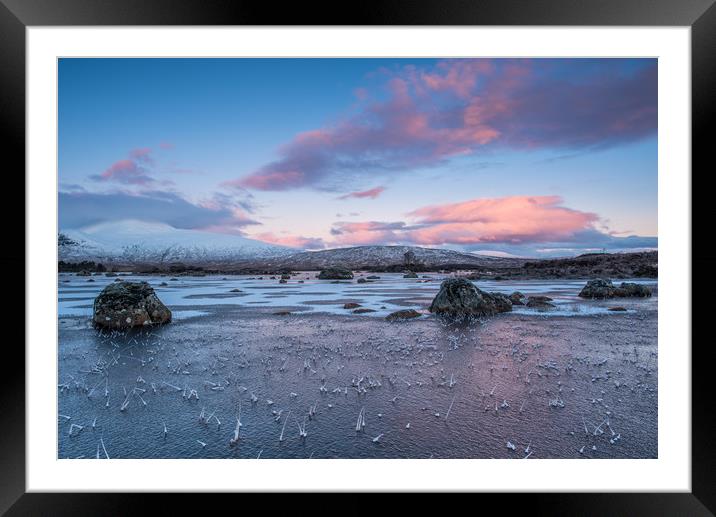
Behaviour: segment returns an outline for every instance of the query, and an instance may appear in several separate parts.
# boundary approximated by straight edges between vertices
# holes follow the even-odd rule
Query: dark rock
[[[550,303],[552,300],[552,298],[545,296],[530,296],[527,301],[526,306],[532,308],[552,308],[556,307],[554,304]]]
[[[77,276],[91,276],[91,272],[86,270],[82,270],[77,273]]]
[[[377,312],[373,309],[367,308],[359,308],[352,311],[352,312],[356,314],[361,314],[366,313]]]
[[[369,281],[365,278],[358,278],[357,281],[357,283],[363,284],[364,283],[368,283]]]
[[[354,309],[360,307],[361,307],[361,305],[357,303],[351,302],[347,303],[345,303],[343,307],[345,309]]]
[[[418,275],[414,272],[411,271],[403,275],[403,278],[418,278]]]
[[[580,292],[578,296],[585,298],[595,298],[602,299],[614,297],[616,288],[612,284],[611,280],[599,278],[600,279],[589,280],[584,288]]]
[[[158,285],[161,287],[165,287],[169,285],[167,282],[162,282]]]
[[[117,277],[118,275],[116,273],[112,272],[108,272],[104,274],[106,275],[104,276],[109,277]]]
[[[161,324],[171,321],[172,313],[159,299],[156,295],[153,288],[146,282],[133,282],[121,281],[107,285],[94,301],[93,318],[95,325],[117,329],[123,329],[147,325]]]
[[[512,303],[510,299],[507,295],[500,293],[488,293],[493,297],[498,310],[497,312],[507,312],[512,310]]]
[[[502,312],[510,311],[512,307],[511,302],[507,296],[488,293],[479,289],[467,279],[461,278],[451,278],[443,281],[439,291],[430,305],[430,312],[442,315],[457,316],[469,316],[473,317],[490,316]]]
[[[388,321],[405,320],[414,318],[422,316],[416,311],[412,309],[408,309],[404,310],[400,310],[392,313],[385,317]]]
[[[353,274],[350,270],[343,268],[330,268],[322,270],[318,276],[319,279],[336,280],[345,280],[353,278]]]
[[[619,287],[615,291],[615,296],[622,297],[650,297],[652,293],[650,288],[644,285],[633,283],[622,282]]]
[[[523,305],[525,304],[524,299],[525,299],[525,295],[518,291],[516,291],[509,295],[509,298],[513,305]]]
[[[367,276],[366,279],[371,280],[376,280],[381,278],[380,276],[372,275],[371,276]]]
[[[288,310],[282,310],[284,311],[279,311],[272,313],[275,315],[279,315],[284,316],[293,314],[292,313],[292,312]]]
[[[651,290],[646,286],[634,283],[622,282],[619,287],[614,287],[610,280],[598,279],[589,281],[579,294],[580,297],[587,298],[597,298],[601,299],[619,297],[648,297],[652,295]]]
[[[86,281],[89,282],[95,282],[95,280],[91,278],[90,278]]]
[[[281,277],[282,280],[288,280],[292,277],[288,274],[282,274]]]
[[[282,284],[286,284],[287,282],[287,280],[282,278],[282,279],[279,280],[279,283]]]
[[[621,312],[628,310],[625,308],[620,306],[616,306],[614,307],[610,307],[606,310],[610,311]]]
[[[239,293],[243,291],[237,288],[233,288],[235,289],[232,289],[228,292],[235,293]]]

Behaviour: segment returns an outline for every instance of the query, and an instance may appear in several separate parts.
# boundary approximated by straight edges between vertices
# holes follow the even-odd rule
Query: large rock
[[[351,279],[355,276],[353,274],[350,270],[343,268],[336,267],[322,270],[318,276],[319,279],[336,280],[344,280]]]
[[[502,312],[510,311],[513,305],[507,296],[496,293],[487,293],[477,288],[469,281],[463,278],[451,278],[443,281],[439,291],[430,305],[430,312],[442,315],[455,316],[472,316],[477,317],[493,315]]]
[[[107,285],[94,301],[93,318],[94,325],[115,329],[124,329],[141,326],[161,324],[171,321],[172,313],[159,299],[150,285],[146,282],[132,282],[122,281]]]
[[[578,296],[585,298],[597,298],[601,299],[614,297],[616,288],[612,284],[611,280],[599,278],[600,279],[589,280],[584,288],[580,292]]]
[[[652,295],[650,288],[641,284],[622,282],[619,287],[615,287],[610,280],[601,279],[589,280],[587,284],[579,294],[580,297],[587,298],[597,298],[601,299],[619,297],[648,297]]]
[[[524,300],[526,296],[522,293],[518,291],[514,291],[513,293],[509,295],[510,301],[511,301],[513,305],[523,305],[525,304]]]
[[[418,275],[414,272],[410,271],[403,275],[403,278],[418,278]]]

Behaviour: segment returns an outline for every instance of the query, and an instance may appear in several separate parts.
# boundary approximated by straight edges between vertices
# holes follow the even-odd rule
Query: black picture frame
[[[286,3],[279,8],[270,2],[214,0],[0,0],[0,121],[6,157],[12,156],[15,167],[6,169],[6,182],[14,180],[13,192],[24,192],[25,142],[25,29],[29,26],[140,25],[460,25],[691,26],[692,93],[692,237],[710,235],[707,225],[715,204],[705,201],[710,190],[693,188],[697,178],[703,178],[712,165],[709,127],[714,125],[716,101],[716,0],[461,0],[414,2],[389,1],[353,3]],[[596,515],[712,515],[716,510],[716,448],[712,442],[716,429],[712,416],[716,407],[710,381],[713,340],[697,340],[692,327],[692,493],[554,494],[532,494],[510,495],[510,504],[524,505],[532,513]],[[132,497],[120,494],[53,494],[25,493],[25,396],[25,355],[15,340],[4,340],[4,385],[0,392],[0,414],[3,422],[0,437],[0,511],[12,515],[66,515],[125,514],[146,509],[159,502],[157,496]],[[691,251],[692,271],[706,271],[716,264],[716,257],[707,239],[694,240]],[[3,271],[31,273],[25,269],[25,256],[10,256],[7,250],[0,255]],[[709,307],[692,296],[692,322],[704,321]],[[162,510],[165,514],[186,504],[181,496],[161,497]],[[25,242],[24,227],[15,224],[15,243]],[[25,292],[18,275],[14,275],[14,292]],[[19,304],[17,296],[12,301],[14,312]],[[675,346],[688,347],[691,343],[671,343]]]

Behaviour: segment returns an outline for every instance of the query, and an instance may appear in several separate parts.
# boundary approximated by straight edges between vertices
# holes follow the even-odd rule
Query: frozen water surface
[[[379,274],[381,279],[368,284],[340,283],[315,279],[315,273],[301,273],[282,285],[268,277],[172,277],[149,276],[121,278],[148,281],[173,313],[172,324],[128,333],[98,332],[89,325],[93,299],[114,277],[59,275],[58,458],[246,458],[654,458],[657,454],[657,299],[581,300],[576,296],[585,281],[476,281],[484,291],[548,295],[558,307],[544,312],[522,307],[473,325],[447,325],[428,315],[426,309],[440,285],[441,274],[407,280],[396,274]],[[411,307],[426,313],[417,320],[389,323],[383,318],[388,312]],[[351,301],[377,312],[356,315],[342,306]],[[239,416],[239,440],[230,445]],[[608,306],[624,306],[627,312],[609,312]],[[656,281],[645,281],[656,290]]]

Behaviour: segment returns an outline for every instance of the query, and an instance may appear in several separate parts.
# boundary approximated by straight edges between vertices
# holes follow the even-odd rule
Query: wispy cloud
[[[365,198],[375,199],[376,198],[385,191],[385,187],[381,186],[377,187],[363,191],[352,192],[339,197],[338,199],[344,200],[352,198],[360,199]]]
[[[328,177],[358,170],[363,174],[398,172],[416,167],[437,165],[457,156],[476,154],[490,145],[522,150],[545,148],[576,150],[603,148],[634,140],[655,133],[657,117],[657,62],[651,59],[648,66],[632,70],[620,69],[617,60],[605,60],[598,66],[587,63],[582,67],[573,59],[573,74],[560,73],[552,60],[444,60],[429,70],[409,66],[389,75],[386,82],[387,96],[366,101],[358,114],[329,126],[301,133],[278,149],[278,159],[228,183],[256,190],[285,190],[302,187],[325,187]]]
[[[151,155],[151,148],[145,147],[132,149],[128,154],[128,158],[116,161],[100,174],[90,176],[91,179],[101,182],[112,182],[130,185],[149,185],[155,182],[146,167],[154,165],[154,161]]]
[[[101,174],[91,176],[91,179],[102,182],[113,182],[131,185],[148,185],[156,181],[150,177],[147,170],[132,159],[123,159],[114,163]]]
[[[301,249],[306,249],[311,250],[322,249],[326,247],[325,243],[322,238],[307,237],[292,235],[279,235],[269,232],[268,232],[250,236],[253,238],[264,242]]]

